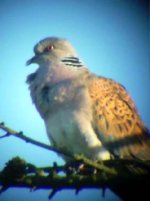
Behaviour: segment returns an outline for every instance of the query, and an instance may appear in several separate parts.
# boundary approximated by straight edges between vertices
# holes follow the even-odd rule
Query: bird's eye
[[[44,52],[48,52],[52,50],[54,47],[53,45],[51,45],[47,46],[44,50]]]

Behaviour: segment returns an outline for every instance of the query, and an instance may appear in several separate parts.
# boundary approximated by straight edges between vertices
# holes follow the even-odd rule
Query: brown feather
[[[127,158],[136,157],[143,160],[150,160],[150,138],[147,130],[138,113],[134,103],[129,95],[123,86],[112,80],[102,77],[92,77],[89,81],[89,85],[88,87],[90,96],[92,100],[93,112],[93,126],[96,131],[98,136],[103,143],[112,143],[114,144],[111,148],[111,151],[120,157]],[[115,146],[115,143],[120,140],[120,146]],[[131,141],[131,143],[129,143],[129,138]]]

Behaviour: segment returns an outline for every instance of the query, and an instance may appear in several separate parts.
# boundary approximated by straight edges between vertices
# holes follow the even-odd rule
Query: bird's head
[[[34,50],[35,56],[28,60],[26,64],[29,65],[33,63],[40,64],[51,61],[55,58],[55,59],[59,58],[57,59],[68,57],[75,57],[77,56],[76,52],[72,46],[67,40],[55,37],[49,37],[40,41],[35,45]]]

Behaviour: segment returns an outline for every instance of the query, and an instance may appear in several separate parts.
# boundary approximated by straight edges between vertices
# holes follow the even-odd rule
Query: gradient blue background
[[[150,78],[148,24],[148,1],[140,0],[78,0],[74,1],[68,0],[40,0],[28,0],[24,1],[14,0],[1,0],[0,3],[0,122],[3,121],[9,126],[18,131],[22,130],[28,136],[48,144],[49,143],[42,120],[32,104],[27,85],[25,84],[26,76],[36,69],[36,65],[25,67],[26,60],[33,56],[32,50],[34,45],[43,38],[49,36],[57,36],[67,38],[76,48],[81,58],[94,73],[112,78],[122,83],[128,90],[135,102],[141,116],[146,125],[150,125]],[[19,156],[39,166],[45,166],[50,165],[56,160],[60,165],[64,162],[55,154],[26,143],[14,137],[0,139],[0,169],[10,159],[15,156]],[[99,201],[100,199],[109,201],[113,200],[117,201],[121,200],[107,190],[104,199],[100,190],[82,190],[76,197],[73,190],[64,190],[55,195],[52,201],[67,200],[78,201],[88,200]],[[47,201],[49,191],[40,190],[30,194],[29,189],[10,189],[1,195],[0,200],[5,201],[19,200],[24,201],[38,200]]]

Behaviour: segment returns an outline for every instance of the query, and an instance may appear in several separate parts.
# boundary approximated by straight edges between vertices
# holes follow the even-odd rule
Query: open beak
[[[34,56],[26,62],[26,64],[27,66],[31,64],[39,62],[38,61],[38,57],[36,56]]]

